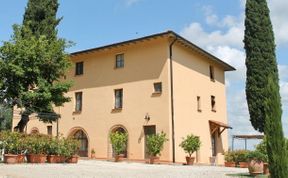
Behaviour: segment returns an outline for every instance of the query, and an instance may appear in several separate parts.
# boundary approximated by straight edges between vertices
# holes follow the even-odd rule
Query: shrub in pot
[[[49,137],[45,135],[38,134],[35,134],[27,136],[26,143],[27,141],[27,148],[28,152],[27,157],[27,162],[30,163],[45,163],[46,161],[47,152],[49,141]]]
[[[264,161],[264,174],[270,175],[268,174],[270,174],[269,171],[268,158],[267,149],[266,151],[267,145],[267,140],[265,136],[262,141],[256,146],[256,151],[258,151],[265,155],[266,157],[266,159]]]
[[[248,160],[247,156],[249,152],[248,150],[236,150],[235,153],[235,160],[236,158],[235,162],[239,165],[240,168],[248,168]]]
[[[21,135],[18,133],[16,132],[4,131],[2,132],[1,133],[0,138],[3,143],[2,143],[5,150],[4,157],[4,163],[10,164],[14,164],[18,163],[18,158],[19,144],[19,140]]]
[[[95,159],[96,158],[95,153],[94,147],[93,149],[92,147],[91,154],[91,159]]]
[[[65,141],[65,145],[67,152],[65,154],[67,155],[65,155],[67,159],[66,160],[67,163],[77,163],[78,161],[78,155],[76,154],[79,148],[80,143],[79,142],[78,140],[71,138],[67,138]]]
[[[47,158],[47,162],[50,163],[59,163],[60,161],[60,151],[61,153],[59,146],[59,140],[56,138],[50,138],[47,145],[47,154],[48,154]]]
[[[112,147],[114,154],[115,162],[118,162],[122,158],[124,157],[123,153],[126,149],[127,145],[128,135],[127,133],[124,133],[116,131],[117,132],[111,133],[110,134],[110,139],[112,146]]]
[[[186,138],[183,138],[183,140],[180,144],[179,146],[183,148],[183,150],[189,155],[185,157],[187,158],[186,159],[187,165],[193,165],[195,158],[196,157],[192,157],[192,154],[196,151],[200,149],[200,147],[201,143],[199,137],[197,136],[195,136],[192,134],[189,135],[188,134]]]
[[[226,151],[224,155],[225,163],[224,161],[225,167],[236,167],[236,161],[235,163],[236,159],[235,152],[233,151],[227,151],[227,153]]]
[[[264,166],[264,161],[267,160],[267,156],[260,152],[256,150],[257,151],[252,151],[247,154],[247,157],[249,161],[248,166],[249,173],[254,176],[258,174],[262,174],[264,169],[263,170]]]
[[[150,156],[150,164],[155,164],[153,163],[157,160],[159,160],[159,156],[162,154],[160,154],[163,149],[164,143],[169,140],[166,138],[166,134],[163,132],[152,135],[148,135],[147,138],[147,150]]]

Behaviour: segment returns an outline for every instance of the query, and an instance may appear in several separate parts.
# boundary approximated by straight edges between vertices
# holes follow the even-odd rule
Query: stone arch
[[[109,130],[108,137],[108,158],[110,158],[114,157],[114,155],[111,142],[109,137],[110,133],[112,133],[117,131],[127,133],[128,135],[127,143],[125,144],[127,144],[126,149],[123,153],[124,154],[124,158],[128,158],[128,154],[129,146],[128,148],[129,143],[128,145],[129,141],[129,133],[125,126],[119,124],[117,125],[112,126]]]
[[[80,144],[78,152],[78,155],[81,157],[88,157],[89,144],[89,140],[88,133],[81,127],[75,127],[71,129],[70,130],[68,133],[68,137],[69,137],[72,138],[70,137],[77,139],[75,140],[79,140]]]
[[[30,134],[39,134],[40,133],[38,128],[37,127],[33,127],[30,132]]]

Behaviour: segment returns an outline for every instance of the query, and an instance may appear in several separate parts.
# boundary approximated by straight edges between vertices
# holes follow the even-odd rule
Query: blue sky
[[[252,134],[256,133],[250,125],[244,89],[245,85],[245,54],[243,50],[244,10],[245,0],[200,0],[118,0],[107,0],[103,1],[87,0],[80,1],[76,0],[60,0],[60,7],[58,12],[58,16],[64,16],[59,28],[59,36],[63,37],[76,43],[76,45],[67,50],[70,52],[95,47],[165,31],[169,29],[178,33],[191,41],[237,68],[236,72],[226,73],[228,114],[229,124],[235,128],[228,133],[231,134]],[[285,135],[288,136],[288,60],[286,60],[288,48],[288,21],[287,0],[274,0],[269,2],[269,6],[277,44],[277,56],[279,65],[280,77],[280,82],[283,110],[283,120]],[[0,41],[4,41],[9,39],[12,33],[12,25],[16,23],[21,24],[27,0],[6,0],[1,3],[0,12]],[[243,148],[243,142],[237,140],[236,147]],[[250,142],[250,149],[255,142]]]

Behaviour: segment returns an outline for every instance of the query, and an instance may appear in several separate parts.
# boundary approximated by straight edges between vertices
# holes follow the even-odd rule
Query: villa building
[[[171,31],[100,47],[77,52],[71,54],[71,60],[74,64],[65,76],[65,80],[72,80],[74,84],[67,94],[73,100],[61,107],[54,110],[62,116],[57,123],[49,124],[40,123],[35,117],[31,117],[26,129],[28,133],[38,132],[55,136],[60,133],[66,136],[73,136],[81,141],[79,155],[85,157],[91,155],[91,149],[95,150],[96,159],[112,159],[113,153],[109,138],[109,133],[119,131],[128,133],[127,149],[124,155],[130,160],[143,160],[148,158],[145,145],[145,139],[147,135],[157,133],[162,131],[166,133],[169,140],[165,143],[160,160],[170,162],[185,162],[185,153],[179,145],[183,137],[191,133],[200,137],[202,143],[199,151],[194,154],[198,163],[209,163],[211,157],[215,157],[217,164],[223,164],[223,154],[228,148],[228,138],[226,129],[230,128],[227,124],[225,85],[225,72],[235,70],[234,68],[175,33]],[[13,118],[13,127],[17,124],[21,116]]]

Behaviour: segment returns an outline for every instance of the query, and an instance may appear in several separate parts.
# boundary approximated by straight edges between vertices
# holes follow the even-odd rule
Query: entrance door
[[[147,144],[146,139],[147,141],[147,136],[150,135],[156,134],[156,126],[154,125],[152,126],[144,126],[144,132],[145,138],[144,142],[145,146],[145,151],[144,149],[145,153],[145,159],[148,159],[150,155],[148,153],[147,148]]]
[[[80,146],[78,151],[78,155],[81,157],[88,157],[88,140],[86,134],[81,130],[77,130],[79,131],[76,131],[73,137],[80,142]]]
[[[217,147],[216,136],[216,132],[214,132],[211,137],[211,141],[212,151],[212,156],[217,156]]]

